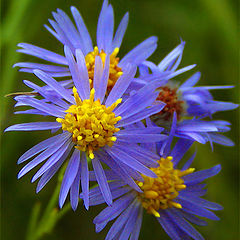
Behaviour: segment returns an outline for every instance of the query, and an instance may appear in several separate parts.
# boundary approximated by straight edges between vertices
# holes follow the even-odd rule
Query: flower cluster
[[[19,172],[18,179],[42,163],[42,165],[34,175],[31,182],[38,180],[37,193],[48,183],[64,163],[66,167],[59,195],[59,205],[61,209],[69,193],[72,209],[77,210],[79,198],[83,199],[86,210],[90,206],[104,203],[108,205],[94,220],[97,232],[101,231],[109,221],[116,219],[105,239],[138,239],[141,226],[143,211],[155,216],[168,235],[173,239],[203,239],[200,233],[196,231],[190,223],[201,225],[207,224],[200,217],[218,220],[217,216],[209,210],[222,210],[221,206],[202,198],[206,192],[204,180],[217,174],[221,169],[220,165],[206,170],[196,171],[191,165],[196,153],[184,163],[182,159],[194,143],[217,143],[228,146],[234,146],[232,141],[220,133],[230,130],[230,123],[222,120],[213,120],[212,115],[219,111],[231,110],[239,106],[236,104],[214,100],[209,90],[230,88],[233,86],[195,86],[200,77],[200,73],[196,73],[180,85],[174,81],[175,77],[196,67],[192,65],[178,69],[183,53],[185,42],[182,42],[157,65],[147,60],[157,47],[157,37],[150,37],[141,43],[123,57],[119,58],[121,45],[128,23],[128,12],[124,16],[114,34],[114,15],[112,5],[104,0],[97,24],[96,44],[93,43],[81,15],[75,7],[70,7],[75,23],[60,9],[53,13],[54,20],[49,20],[51,27],[46,25],[47,30],[63,45],[63,55],[26,43],[20,43],[18,51],[48,61],[48,63],[35,63],[23,62],[15,64],[21,71],[32,73],[44,84],[40,86],[24,79],[24,84],[33,90],[28,94],[22,94],[15,97],[17,107],[31,107],[15,114],[34,114],[48,117],[52,120],[18,124],[9,127],[4,131],[18,131],[51,130],[53,136],[39,143],[23,154],[18,160],[18,164],[29,161]],[[90,180],[98,183],[95,188],[89,189]],[[173,147],[172,141],[178,139]],[[57,80],[58,76],[66,79]]]

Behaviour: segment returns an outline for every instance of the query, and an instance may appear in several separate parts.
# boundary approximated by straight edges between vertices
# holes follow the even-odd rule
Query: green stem
[[[28,232],[27,230],[27,235],[26,239],[28,240],[32,240],[32,236],[34,235],[34,231],[37,227],[37,222],[40,211],[41,205],[38,201],[34,206],[32,212],[29,223]]]
[[[60,219],[71,209],[71,205],[69,201],[60,211],[57,207],[59,194],[62,180],[67,165],[67,161],[65,165],[66,166],[63,166],[59,174],[58,181],[58,183],[52,196],[45,210],[42,215],[41,219],[39,219],[40,209],[41,208],[40,203],[35,204],[33,208],[32,213],[30,218],[29,227],[27,233],[26,240],[37,240],[41,239],[44,235],[50,233],[54,228]],[[92,187],[93,189],[97,184]],[[78,201],[82,201],[81,199]]]
[[[60,212],[56,206],[57,206],[58,198],[60,190],[61,184],[65,169],[67,164],[65,164],[62,168],[59,174],[58,181],[57,185],[53,194],[45,210],[42,215],[41,219],[40,220],[39,218],[40,208],[40,204],[36,204],[33,209],[32,211],[32,215],[30,219],[29,227],[26,238],[28,240],[36,240],[41,239],[42,236],[52,231],[57,223],[57,222],[63,215],[62,213],[59,217]],[[67,206],[66,206],[68,208],[64,211],[65,213],[71,208]],[[39,220],[37,223],[38,218]]]

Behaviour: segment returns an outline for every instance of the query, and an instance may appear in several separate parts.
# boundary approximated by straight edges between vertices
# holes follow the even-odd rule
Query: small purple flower
[[[159,95],[157,99],[166,103],[165,109],[159,113],[158,119],[167,120],[171,119],[175,111],[179,120],[185,117],[212,117],[213,114],[219,111],[233,110],[238,107],[238,104],[227,102],[218,101],[214,100],[209,90],[233,88],[235,86],[195,86],[199,80],[201,75],[199,71],[193,75],[182,84],[180,85],[172,80],[176,76],[193,68],[196,65],[191,65],[178,70],[177,69],[181,61],[185,42],[183,42],[178,46],[161,61],[159,65],[146,61],[143,62],[140,67],[140,74],[139,78],[135,79],[134,84],[139,88],[149,83],[149,81],[159,81]]]
[[[151,55],[155,50],[157,46],[157,37],[151,37],[142,42],[127,54],[120,60],[117,56],[127,27],[129,17],[127,12],[123,17],[114,35],[114,16],[112,4],[108,4],[108,0],[104,0],[98,21],[96,37],[97,43],[94,48],[92,41],[81,15],[75,7],[71,7],[71,11],[75,22],[75,25],[63,10],[57,8],[57,11],[52,13],[54,20],[49,19],[49,22],[52,28],[46,25],[45,26],[52,35],[65,46],[69,48],[75,57],[80,54],[75,53],[77,52],[81,52],[85,59],[90,80],[92,81],[94,77],[94,69],[97,64],[100,65],[110,62],[110,71],[108,82],[108,92],[110,91],[118,79],[128,68],[128,64],[139,65]],[[66,56],[60,55],[51,51],[25,43],[21,43],[17,45],[22,48],[17,51],[19,52],[34,56],[46,61],[51,62],[51,64],[21,62],[14,65],[20,67],[20,71],[27,72],[32,72],[36,69],[42,70],[53,77],[62,77],[71,76],[71,66]]]
[[[218,133],[230,131],[230,123],[222,120],[212,120],[212,115],[217,112],[222,111],[232,110],[238,107],[238,104],[227,102],[218,101],[214,100],[209,90],[220,89],[227,89],[235,87],[233,86],[194,86],[199,80],[201,74],[198,72],[193,75],[182,84],[181,85],[173,80],[174,77],[193,68],[196,65],[192,65],[179,69],[178,69],[182,56],[185,42],[180,42],[182,43],[171,52],[157,65],[148,61],[143,62],[140,67],[140,76],[134,80],[129,89],[129,91],[139,89],[153,81],[158,83],[159,96],[155,99],[166,103],[166,106],[158,113],[151,116],[151,119],[159,126],[169,129],[173,114],[176,113],[177,117],[177,123],[176,136],[185,138],[203,143],[210,142],[212,146],[212,142],[227,146],[233,146],[234,144],[231,140]]]
[[[159,154],[159,166],[150,169],[157,175],[157,178],[152,178],[141,174],[142,179],[135,180],[143,192],[138,192],[125,184],[122,180],[117,179],[112,171],[105,172],[111,182],[109,184],[112,195],[115,200],[112,205],[105,208],[93,221],[96,226],[96,232],[100,232],[110,221],[114,221],[105,239],[108,240],[115,239],[128,240],[126,239],[138,240],[142,222],[143,212],[144,211],[155,216],[165,231],[173,240],[192,239],[200,240],[205,238],[190,224],[203,226],[208,223],[204,220],[200,219],[199,216],[213,220],[220,220],[211,210],[223,210],[220,205],[201,198],[206,194],[206,184],[201,182],[206,179],[218,174],[221,169],[220,165],[204,170],[195,172],[195,168],[190,168],[196,153],[186,162],[182,168],[178,168],[177,166],[183,156],[191,146],[193,142],[189,140],[180,139],[171,151],[170,147],[173,136],[173,133],[167,140],[156,145],[151,143],[144,145],[147,150],[153,150]],[[105,202],[101,195],[99,187],[90,190],[90,205],[97,205]],[[91,180],[95,180],[95,175],[91,173]]]

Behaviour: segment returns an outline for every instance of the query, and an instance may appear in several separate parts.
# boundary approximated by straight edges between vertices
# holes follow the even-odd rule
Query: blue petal
[[[13,67],[19,67],[24,68],[37,69],[42,70],[46,72],[67,72],[68,70],[68,68],[59,66],[43,64],[27,62],[21,62],[14,64]]]
[[[162,134],[158,134],[162,131],[160,128],[160,131],[156,128],[154,128],[154,131],[156,132],[152,132],[152,129],[146,128],[145,129],[141,129],[133,131],[122,130],[115,134],[115,137],[116,135],[118,141],[125,142],[140,143],[155,142],[162,141],[167,138],[167,135]]]
[[[213,142],[226,146],[233,146],[235,145],[233,141],[225,136],[221,135],[222,134],[213,133],[209,133],[209,136]]]
[[[112,49],[113,34],[114,28],[114,16],[113,9],[112,5],[109,5],[104,16],[103,27],[103,33],[102,37],[104,42],[104,46],[103,50],[108,54],[110,54]]]
[[[74,57],[69,47],[65,45],[64,48],[64,50],[69,67],[72,77],[74,84],[74,85],[77,89],[79,95],[82,100],[87,99],[90,97],[85,95],[85,91],[84,86],[86,85],[81,84],[82,80],[83,82],[86,80],[84,80],[82,75],[79,72],[79,68],[83,68],[84,66],[86,69],[86,65],[84,65],[85,59],[83,63],[82,61],[80,66],[79,67],[75,61]],[[86,73],[84,76],[85,77],[86,77]],[[78,61],[80,60],[79,58]],[[83,62],[83,59],[82,60]]]
[[[45,98],[38,101],[40,101],[51,102],[54,104],[58,105],[61,109],[58,108],[59,111],[64,111],[69,108],[69,103],[66,102],[57,92],[47,85],[40,87],[37,85],[29,81],[25,80],[23,80],[24,84],[31,88],[35,91],[37,92]],[[68,86],[61,82],[58,83],[61,84],[62,87],[67,88]],[[19,101],[24,100],[23,96],[22,98],[15,98],[15,100]],[[67,91],[69,91],[68,89]]]
[[[157,113],[163,109],[165,105],[164,103],[160,102],[155,102],[152,107],[147,108],[123,120],[121,120],[114,126],[119,127],[121,127],[129,125],[133,123],[138,122],[153,115],[153,114]]]
[[[30,110],[21,111],[17,111],[13,113],[16,114],[32,114],[45,116],[49,116],[50,115],[46,113],[39,110],[33,109],[28,109]]]
[[[187,139],[192,141],[196,141],[200,143],[204,144],[209,140],[205,138],[202,133],[190,132],[184,132],[180,133],[178,132],[174,135],[177,137],[184,138],[182,139]]]
[[[105,174],[108,181],[117,180],[119,180],[119,178],[113,170],[109,169],[105,169],[104,172],[105,170]],[[89,174],[89,180],[92,181],[96,181],[96,177],[94,171],[90,171]]]
[[[101,11],[99,16],[97,28],[97,43],[99,50],[105,49],[104,48],[104,26],[105,16],[108,6],[108,0],[104,0]]]
[[[20,52],[37,57],[43,59],[47,61],[53,62],[59,64],[67,65],[67,61],[66,60],[63,56],[47,50],[33,45],[31,44],[24,43],[20,43],[16,46],[23,48],[16,51]]]
[[[175,71],[178,66],[180,63],[182,56],[183,51],[185,44],[185,42],[182,42],[174,49],[158,64],[158,68],[160,71],[169,70],[169,66],[170,66],[175,62],[176,62],[174,67],[170,70],[173,71]]]
[[[105,97],[106,92],[108,83],[109,76],[110,60],[110,55],[107,55],[105,61],[103,72],[100,80],[98,93],[98,97],[100,101],[100,103],[102,103]]]
[[[190,65],[181,69],[178,70],[172,73],[167,76],[167,79],[171,79],[183,73],[192,69],[197,65],[195,64],[191,65]]]
[[[201,207],[213,210],[223,210],[223,207],[220,205],[216,203],[208,201],[208,200],[194,196],[191,197],[187,196],[186,196],[183,194],[180,196],[177,197],[185,200],[189,202],[190,203],[192,202],[200,207]]]
[[[143,208],[141,207],[139,207],[139,211],[138,216],[136,221],[135,226],[131,234],[130,240],[138,240],[139,235],[142,223]]]
[[[139,187],[126,170],[128,168],[123,168],[123,167],[119,165],[119,161],[117,159],[116,161],[109,156],[109,155],[101,153],[101,156],[99,153],[99,158],[105,163],[112,169],[113,169],[117,176],[121,179],[127,184],[137,191],[140,192],[141,192],[140,188]],[[105,151],[107,150],[105,149],[104,149]]]
[[[151,151],[148,150],[143,148],[137,144],[126,145],[125,143],[114,143],[120,148],[123,150],[128,152],[128,154],[137,159],[138,159],[138,161],[145,165],[149,167],[157,167],[158,165],[157,160],[159,160],[160,156]]]
[[[54,145],[52,145],[43,152],[36,157],[21,169],[21,170],[18,174],[18,178],[22,177],[24,175],[39,164],[45,160],[50,156],[59,150],[64,144],[68,139],[70,137],[62,137],[62,138],[56,141]]]
[[[68,46],[71,50],[73,53],[75,50],[75,46],[74,48],[73,44],[68,38],[65,34],[61,27],[60,28],[61,24],[60,25],[54,21],[50,19],[49,18],[49,22],[54,29],[58,35],[58,37],[62,43],[64,45]],[[53,16],[57,18],[58,18],[58,14],[53,12]]]
[[[91,38],[85,25],[80,13],[79,12],[76,8],[72,6],[71,9],[72,14],[74,18],[76,25],[77,26],[80,37],[81,38],[84,45],[84,46],[86,53],[93,51],[92,42]]]
[[[176,127],[177,123],[177,116],[176,112],[174,112],[173,117],[171,129],[169,135],[169,136],[165,142],[163,144],[161,148],[160,154],[165,156],[169,156],[171,148],[172,141],[175,134]]]
[[[95,157],[96,158],[92,159],[92,163],[93,167],[96,177],[98,183],[101,191],[105,200],[108,205],[111,205],[112,203],[112,197],[110,189],[108,185],[107,179],[105,175],[104,171],[101,164],[97,158]]]
[[[204,196],[207,192],[207,189],[203,189],[202,185],[204,184],[199,184],[197,185],[193,185],[189,186],[188,185],[186,189],[180,191],[179,193],[179,197],[183,197],[182,196],[185,198],[198,197]]]
[[[177,199],[176,202],[180,203],[182,205],[183,209],[183,210],[187,212],[201,217],[205,217],[210,219],[213,220],[219,220],[219,218],[212,212],[204,208],[199,206],[196,204],[192,202],[191,203],[185,200],[181,199]]]
[[[49,76],[54,77],[70,77],[71,75],[71,73],[69,71],[65,72],[67,71],[63,72],[51,72],[45,71]],[[33,73],[33,69],[26,68],[22,68],[18,71],[21,72]]]
[[[188,169],[191,165],[195,157],[197,152],[195,150],[195,152],[184,165],[182,168],[182,170],[184,170]]]
[[[207,224],[207,222],[201,219],[200,219],[192,214],[185,212],[181,210],[179,210],[184,218],[185,218],[192,223],[193,223],[200,226],[206,226]]]
[[[191,185],[199,183],[204,180],[213,176],[214,176],[219,173],[221,169],[221,165],[220,164],[208,169],[195,172],[183,177],[184,181],[187,185]]]
[[[63,118],[65,115],[64,110],[61,108],[52,104],[47,103],[43,102],[42,101],[32,97],[26,96],[22,96],[21,98],[21,102],[27,105],[37,109],[46,113],[51,116],[53,116]]]
[[[212,110],[212,113],[214,113],[218,111],[222,111],[233,110],[239,107],[239,104],[235,104],[230,102],[216,101],[211,101],[208,103],[208,107]]]
[[[199,86],[194,88],[199,89],[212,90],[219,89],[230,89],[236,87],[234,86]]]
[[[136,73],[137,69],[137,67],[136,66],[128,65],[125,70],[123,74],[117,81],[111,91],[107,99],[105,104],[106,106],[107,107],[111,105],[118,99],[122,96],[128,87]]]
[[[201,76],[201,73],[199,72],[197,72],[194,74],[182,84],[179,88],[180,91],[182,91],[185,89],[183,88],[188,88],[194,86],[199,80]]]
[[[70,198],[72,209],[75,211],[77,208],[79,200],[79,195],[80,179],[80,173],[81,169],[80,166],[79,166],[77,174],[74,180],[70,189]]]
[[[84,204],[86,209],[88,210],[89,206],[89,175],[88,164],[86,156],[86,154],[82,152],[81,157],[81,184],[83,195]]]
[[[96,56],[95,58],[95,62],[94,75],[93,86],[95,90],[95,99],[100,99],[100,95],[101,91],[100,92],[101,84],[101,80],[103,72],[103,64],[100,56]]]
[[[84,99],[88,99],[90,95],[90,87],[89,80],[88,71],[86,67],[85,57],[80,49],[76,49],[76,57],[78,69],[78,73],[79,79],[77,80],[81,83],[82,87],[82,91],[84,92]]]
[[[55,122],[34,122],[30,123],[26,123],[13,125],[4,130],[4,132],[11,131],[31,131],[46,130],[53,129],[61,127],[61,123]]]
[[[129,98],[115,111],[114,111],[117,116],[121,116],[123,120],[134,115],[134,114],[138,113],[143,110],[150,106],[156,99],[158,95],[158,93],[153,91],[155,90],[153,88],[151,92],[152,93],[149,93],[141,91],[142,89],[146,89],[144,88],[143,88],[135,94],[133,95]],[[160,105],[161,103],[164,108],[165,104],[166,103],[159,102]],[[159,113],[161,110],[162,109],[159,109]]]
[[[38,193],[51,179],[61,166],[68,156],[69,152],[70,154],[71,148],[68,148],[68,149],[56,163],[47,171],[43,174],[39,181],[36,189],[36,193]]]
[[[128,63],[133,63],[137,65],[138,65],[145,60],[154,52],[157,47],[157,37],[154,36],[147,39],[141,43],[132,50],[126,55],[122,59],[119,64],[120,68],[121,67]]]
[[[18,164],[19,164],[25,161],[42,151],[46,149],[47,148],[49,148],[53,145],[55,145],[55,142],[62,138],[65,134],[66,133],[62,133],[62,134],[57,135],[47,139],[39,143],[30,149],[21,156],[18,160]]]
[[[136,221],[141,207],[139,206],[140,204],[139,202],[132,210],[130,215],[125,225],[119,238],[117,239],[122,240],[129,239],[129,237],[132,232],[136,226]]]
[[[72,95],[70,94],[68,90],[67,90],[62,86],[56,80],[52,78],[42,71],[40,70],[33,70],[34,74],[44,82],[50,87],[54,90],[61,96],[68,101],[73,104],[74,103],[74,99]]]
[[[47,25],[45,23],[44,26],[56,39],[62,43],[60,36],[51,28]]]
[[[158,88],[158,84],[156,82],[152,82],[133,94],[122,104],[114,111],[116,115],[124,117],[130,116],[140,111],[149,106],[156,100],[158,93],[154,91]]]
[[[111,191],[113,199],[119,198],[119,197],[124,195],[125,194],[130,191],[130,189],[125,187],[126,188],[120,188],[113,190],[111,188]],[[97,205],[104,203],[105,203],[105,201],[101,193],[100,194],[93,196],[95,197],[90,197],[90,203],[88,203],[92,206]]]
[[[185,120],[178,125],[177,130],[177,131],[182,132],[214,132],[218,131],[218,130],[215,125],[211,122],[204,121],[198,120]]]
[[[129,205],[133,200],[135,196],[132,194],[127,194],[125,195],[113,202],[112,206],[109,206],[107,207],[103,210],[94,218],[93,222],[94,224],[98,224],[103,222],[106,221],[110,221],[114,218],[111,217],[114,215],[116,217],[129,206]]]
[[[177,240],[182,240],[182,237],[180,236],[179,235],[176,228],[177,228],[176,225],[169,217],[166,213],[165,211],[160,211],[160,218],[157,218],[157,219],[165,231],[172,239]]]
[[[121,150],[114,145],[113,147],[109,148],[109,147],[104,149],[109,153],[109,155],[133,169],[140,172],[141,173],[147,176],[149,176],[155,178],[156,176],[156,174],[142,164],[136,159],[130,156],[128,153]]]
[[[142,182],[143,182],[143,178],[139,172],[135,171],[135,169],[128,167],[126,169],[126,165],[124,163],[120,162],[118,162],[118,164],[121,168],[125,170],[125,171],[128,175],[129,176],[130,176],[135,180]],[[125,182],[125,179],[124,180]]]
[[[92,199],[100,197],[102,197],[102,194],[99,186],[100,185],[96,186],[90,189],[89,194],[89,198]],[[111,191],[114,191],[121,188],[122,187],[126,185],[124,182],[118,179],[116,180],[118,181],[113,181],[109,182],[109,187]],[[82,192],[80,195],[81,199],[83,196]]]
[[[123,38],[127,28],[129,17],[129,16],[128,12],[127,12],[122,19],[119,25],[115,34],[114,39],[112,45],[112,51],[116,48],[120,48]]]
[[[134,208],[136,207],[134,201],[118,218],[114,223],[110,229],[105,239],[108,240],[110,240],[114,238],[116,234],[120,232],[123,228],[124,226],[127,222],[129,218],[132,214]]]
[[[175,145],[170,155],[171,157],[172,155],[173,159],[174,166],[176,166],[180,160],[181,160],[184,155],[192,145],[193,143],[193,141],[185,139],[179,139],[177,143]]]
[[[70,159],[67,167],[63,178],[59,195],[59,205],[61,209],[66,199],[68,193],[72,184],[73,184],[75,178],[78,172],[80,161],[80,151],[77,149],[75,149]],[[78,197],[78,194],[77,195]]]
[[[197,240],[204,240],[204,239],[200,233],[195,229],[182,217],[180,212],[177,210],[173,208],[172,209],[168,209],[167,213],[172,220],[172,221],[176,223],[180,229],[181,229],[194,239]]]
[[[86,52],[86,49],[84,48],[83,39],[82,40],[80,36],[79,38],[79,34],[71,20],[67,15],[65,12],[60,9],[57,9],[57,13],[53,12],[53,15],[59,26],[63,32],[65,36],[66,40],[67,38],[70,43],[71,41],[72,46],[76,49],[78,48],[82,49],[82,51]]]
[[[71,144],[71,139],[69,139],[58,151],[51,155],[51,156],[39,170],[35,174],[32,179],[31,182],[33,182],[42,175],[49,169],[58,161],[59,161],[64,153],[73,147],[73,144]]]

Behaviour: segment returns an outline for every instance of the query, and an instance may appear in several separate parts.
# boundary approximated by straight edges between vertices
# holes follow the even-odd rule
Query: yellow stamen
[[[156,192],[151,190],[147,191],[145,191],[145,197],[151,199],[155,199],[160,195]]]
[[[138,193],[138,197],[142,204],[143,208],[145,208],[148,213],[152,214],[157,217],[160,217],[160,214],[157,212],[161,209],[165,209],[173,207],[181,209],[182,208],[181,204],[173,201],[178,195],[180,191],[186,188],[184,181],[181,177],[191,173],[194,171],[194,168],[190,168],[186,170],[182,171],[178,169],[174,169],[171,156],[165,157],[167,158],[162,158],[158,161],[159,165],[157,168],[150,168],[157,176],[157,178],[153,178],[143,175],[142,176],[144,181],[142,182],[136,181],[136,182],[143,192],[142,193]]]
[[[73,87],[73,94],[75,99],[76,105],[72,105],[66,110],[66,114],[64,119],[60,118],[56,118],[56,121],[62,124],[62,130],[72,133],[72,140],[76,144],[75,148],[86,152],[91,160],[95,157],[93,152],[106,145],[112,146],[117,139],[113,134],[117,132],[121,129],[115,127],[115,125],[121,118],[120,116],[116,117],[112,111],[120,102],[121,104],[121,99],[119,99],[109,107],[107,109],[106,106],[101,104],[99,100],[94,100],[95,90],[93,87],[91,90],[89,99],[81,100],[77,92],[77,88]]]
[[[155,209],[151,208],[149,209],[152,214],[156,217],[160,217],[160,215]]]
[[[118,68],[119,59],[120,58],[116,57],[119,51],[119,48],[115,48],[111,55],[110,56],[110,61],[109,76],[107,88],[107,95],[111,90],[112,88],[115,84],[118,79],[123,73],[121,68],[119,66]],[[86,55],[85,58],[86,66],[88,70],[89,80],[91,87],[93,87],[93,83],[95,66],[95,58],[96,56],[100,56],[101,59],[104,67],[105,64],[106,56],[107,55],[103,50],[99,51],[98,47],[94,47],[94,50]]]
[[[111,140],[114,142],[118,139],[114,136],[115,137],[111,137]]]
[[[107,108],[107,111],[112,112],[116,107],[116,106],[122,102],[122,98],[118,99],[117,101]]]
[[[171,201],[170,200],[170,205],[174,206],[173,207],[181,209],[182,208],[181,204]]]

